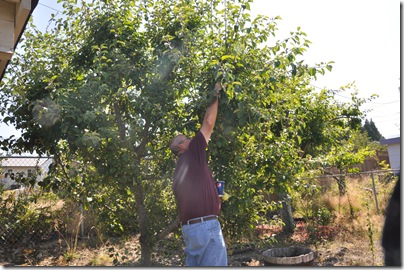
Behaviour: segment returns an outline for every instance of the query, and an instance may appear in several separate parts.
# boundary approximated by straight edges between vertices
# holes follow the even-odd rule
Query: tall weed
[[[360,177],[346,177],[347,189],[346,195],[341,197],[339,196],[337,183],[334,181],[330,188],[326,190],[319,188],[302,188],[293,194],[295,211],[294,216],[306,218],[315,225],[325,225],[329,224],[338,226],[340,233],[348,238],[353,237],[369,238],[369,233],[368,227],[372,227],[372,239],[380,239],[384,220],[384,210],[387,205],[392,189],[396,181],[387,181],[382,177],[375,177],[376,191],[380,213],[377,213],[376,203],[372,183],[372,179],[371,175],[364,175]]]
[[[62,211],[62,214],[59,219],[55,224],[55,229],[59,236],[59,241],[61,253],[62,253],[62,240],[66,245],[67,249],[65,253],[63,254],[66,260],[69,261],[77,257],[77,249],[78,239],[80,231],[80,226],[82,223],[84,218],[82,214],[79,210],[77,203],[67,201]]]

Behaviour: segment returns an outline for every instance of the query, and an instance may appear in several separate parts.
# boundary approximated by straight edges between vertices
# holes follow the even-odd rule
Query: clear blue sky
[[[304,58],[307,63],[316,63],[334,61],[333,71],[320,78],[311,85],[336,89],[355,81],[361,97],[368,97],[374,93],[380,96],[362,109],[372,109],[367,118],[372,119],[383,136],[387,138],[400,136],[400,94],[399,90],[401,73],[400,64],[400,0],[340,0],[336,1],[326,0],[255,0],[251,7],[252,15],[261,14],[271,17],[279,16],[283,19],[278,22],[278,29],[276,39],[281,39],[300,26],[302,31],[306,32],[308,38],[312,43],[310,48],[305,54]],[[33,14],[34,22],[40,29],[46,29],[51,14],[62,10],[62,6],[55,0],[40,0],[38,5]],[[11,128],[5,128],[1,127],[3,136],[16,132]],[[339,98],[344,101],[349,101],[350,93],[343,93]]]

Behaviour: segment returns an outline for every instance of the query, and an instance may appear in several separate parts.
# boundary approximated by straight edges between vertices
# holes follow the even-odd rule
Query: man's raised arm
[[[214,128],[217,116],[218,110],[218,98],[219,92],[222,88],[222,87],[220,83],[216,83],[214,90],[215,90],[215,95],[214,93],[215,98],[213,102],[210,104],[205,113],[204,119],[200,130],[204,136],[207,144],[208,144],[209,141]]]

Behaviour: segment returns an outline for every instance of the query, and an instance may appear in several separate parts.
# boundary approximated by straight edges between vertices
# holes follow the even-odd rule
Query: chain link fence
[[[53,225],[58,215],[50,208],[51,200],[47,206],[45,202],[37,203],[35,201],[35,197],[26,197],[28,194],[21,193],[17,195],[8,193],[5,196],[3,192],[3,198],[1,202],[2,209],[0,210],[1,214],[0,221],[0,247],[6,248],[6,249],[23,246],[28,246],[32,244],[54,239],[57,239],[57,235],[55,232]],[[36,196],[32,194],[28,196]]]
[[[29,185],[24,184],[27,183],[31,180],[35,181],[37,183],[43,180],[49,169],[50,164],[54,161],[52,157],[16,156],[11,156],[9,157],[0,157],[0,184],[4,189],[8,190],[21,189]]]
[[[1,196],[0,201],[0,247],[6,248],[17,247],[23,245],[27,246],[30,242],[38,242],[48,240],[55,237],[53,219],[55,214],[54,203],[50,198],[43,197],[44,193],[39,190],[37,183],[43,180],[47,173],[50,165],[52,162],[52,157],[43,157],[20,156],[16,157],[0,157],[0,192]]]
[[[1,165],[0,190],[0,260],[8,254],[7,251],[14,250],[19,247],[24,247],[37,244],[41,242],[53,240],[60,240],[62,236],[69,234],[75,236],[79,235],[83,236],[83,227],[81,222],[86,222],[86,214],[80,206],[76,205],[70,205],[53,193],[45,193],[39,188],[30,188],[18,182],[22,178],[36,177],[37,181],[41,181],[48,171],[49,166],[52,162],[52,158],[25,157],[9,158],[0,158]],[[332,175],[326,175],[313,179],[324,190],[331,188],[336,183],[335,178],[341,176],[355,178],[364,178],[363,185],[363,189],[367,189],[373,193],[376,205],[378,192],[377,188],[386,182],[395,180],[400,171],[386,170],[380,170],[341,175],[336,174]]]
[[[332,188],[333,185],[338,185],[338,181],[342,178],[349,179],[357,179],[361,180],[363,190],[372,193],[377,211],[377,213],[380,213],[378,198],[378,188],[381,184],[396,180],[400,174],[400,170],[373,170],[371,171],[359,172],[355,173],[337,174],[339,173],[334,174],[324,175],[317,177],[318,184],[321,186],[322,192],[324,192]],[[366,182],[365,179],[370,179]]]

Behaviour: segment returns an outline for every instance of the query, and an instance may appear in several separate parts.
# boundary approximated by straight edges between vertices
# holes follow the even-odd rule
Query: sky
[[[277,23],[279,38],[287,37],[290,31],[295,31],[299,25],[301,30],[307,34],[307,39],[311,41],[310,49],[304,53],[304,61],[311,64],[323,62],[334,61],[332,72],[328,72],[312,83],[315,87],[337,89],[354,81],[360,97],[365,98],[377,93],[378,97],[362,108],[373,110],[367,115],[367,119],[372,119],[379,131],[385,138],[398,137],[400,133],[400,79],[401,75],[400,62],[400,8],[401,2],[396,0],[335,0],[255,0],[251,7],[253,14],[263,14],[273,18],[278,15],[283,19]],[[350,101],[350,93],[341,93],[341,100]]]
[[[307,34],[307,38],[311,43],[309,50],[304,53],[304,61],[309,64],[334,61],[332,72],[328,72],[311,83],[314,87],[338,89],[354,81],[360,97],[367,98],[374,94],[379,96],[361,108],[365,110],[371,109],[366,118],[372,119],[380,133],[386,138],[400,137],[400,79],[401,75],[400,62],[400,35],[400,14],[401,2],[397,0],[276,0],[253,0],[250,13],[254,17],[258,14],[266,15],[270,17],[280,16],[282,19],[277,23],[276,40],[287,37],[290,31],[294,31],[299,27]],[[44,30],[48,27],[50,18],[52,13],[61,15],[62,7],[56,0],[40,0],[33,14],[33,20],[39,29]],[[14,128],[1,125],[1,136],[6,137],[12,134],[20,134]],[[338,97],[343,101],[350,102],[350,92],[343,92]]]

